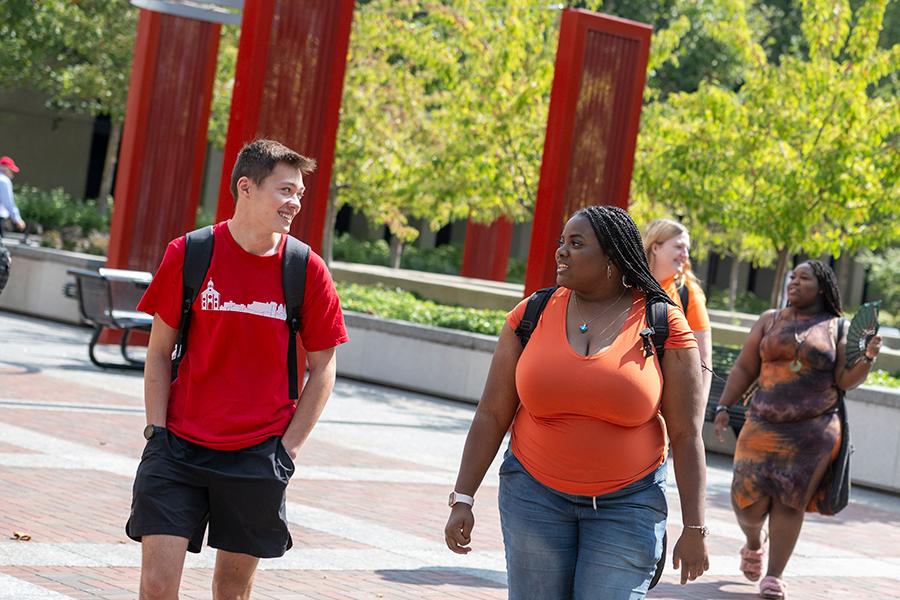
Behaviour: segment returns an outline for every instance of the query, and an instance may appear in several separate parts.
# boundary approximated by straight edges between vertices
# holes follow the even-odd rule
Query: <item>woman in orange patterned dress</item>
[[[836,408],[839,388],[846,390],[863,383],[881,347],[881,336],[872,337],[861,360],[845,368],[846,331],[836,332],[842,313],[841,302],[834,272],[821,261],[811,260],[798,265],[792,272],[787,290],[789,305],[784,309],[766,311],[753,327],[731,372],[717,408],[715,426],[719,438],[728,424],[727,407],[735,405],[754,380],[759,384],[748,409],[746,422],[737,441],[732,488],[732,503],[738,522],[746,537],[746,542],[740,552],[742,572],[750,581],[761,578],[765,553],[763,527],[768,517],[769,554],[766,575],[760,582],[760,596],[779,600],[786,597],[786,585],[781,577],[798,538],[806,511],[817,512],[816,492],[831,461],[837,452],[840,440],[840,424]]]

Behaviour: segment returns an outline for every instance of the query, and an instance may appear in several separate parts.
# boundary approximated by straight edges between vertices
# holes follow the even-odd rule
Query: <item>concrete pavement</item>
[[[497,599],[506,597],[504,562],[496,502],[497,484],[496,463],[478,494],[473,552],[464,558],[448,552],[442,540],[446,503],[474,407],[362,383],[339,379],[334,396],[297,462],[299,467],[288,490],[288,511],[295,547],[282,559],[262,561],[253,598],[294,599],[444,598]],[[87,330],[0,312],[0,600],[98,598],[136,598],[141,547],[127,539],[122,528],[128,515],[132,478],[144,443],[141,374],[99,371],[87,361]],[[837,518],[809,517],[787,574],[791,598],[900,598],[900,497],[855,488],[852,505]],[[710,454],[708,519],[713,568],[699,582],[680,587],[670,566],[651,598],[756,598],[756,587],[743,579],[737,569],[737,552],[742,542],[728,504],[730,460]],[[206,547],[200,555],[189,555],[181,597],[208,599],[214,552]],[[677,491],[670,485],[670,537],[680,526]],[[29,541],[12,540],[15,531],[32,536]]]

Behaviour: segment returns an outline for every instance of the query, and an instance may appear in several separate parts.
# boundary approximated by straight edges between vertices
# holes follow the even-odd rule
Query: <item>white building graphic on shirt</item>
[[[220,293],[215,290],[213,280],[209,279],[206,290],[201,295],[201,304],[202,310],[219,310],[220,304]]]
[[[228,300],[222,302],[220,293],[216,290],[212,279],[210,279],[205,290],[201,295],[201,310],[240,312],[280,320],[286,320],[286,311],[284,305],[273,301],[265,302],[255,301],[249,304],[241,304]]]

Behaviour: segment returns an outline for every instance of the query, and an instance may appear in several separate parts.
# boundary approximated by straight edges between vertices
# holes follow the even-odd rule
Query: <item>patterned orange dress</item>
[[[759,386],[752,399],[747,412],[747,419],[738,439],[734,459],[732,497],[736,506],[742,509],[764,498],[771,497],[788,506],[813,512],[817,511],[817,493],[810,496],[813,479],[818,467],[829,457],[836,456],[840,440],[840,422],[836,410],[838,392],[834,377],[836,354],[835,336],[838,319],[829,314],[803,316],[788,307],[776,314],[773,323],[761,340]]]

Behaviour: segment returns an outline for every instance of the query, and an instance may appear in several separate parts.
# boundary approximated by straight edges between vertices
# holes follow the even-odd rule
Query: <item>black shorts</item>
[[[130,518],[126,525],[126,534],[137,542],[145,535],[170,535],[189,538],[189,552],[200,552],[205,531],[209,525],[208,545],[215,548],[262,558],[281,557],[292,545],[285,512],[285,491],[295,465],[277,435],[257,445],[235,451],[214,450],[187,441],[158,426],[146,445],[135,478]]]

